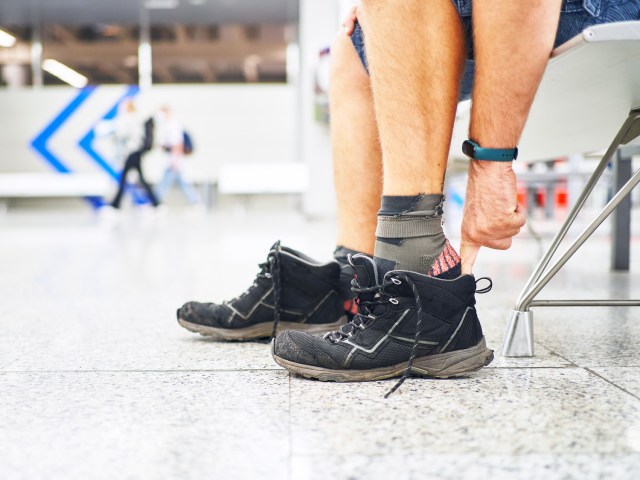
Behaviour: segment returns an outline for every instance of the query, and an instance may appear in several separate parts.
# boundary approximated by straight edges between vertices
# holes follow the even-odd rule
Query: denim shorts
[[[465,63],[465,68],[459,91],[459,101],[470,99],[473,85],[474,73],[474,61],[468,58]],[[351,37],[354,46],[363,65],[368,73],[368,66],[367,62],[362,30],[358,22],[356,23],[354,31]]]
[[[555,41],[554,48],[562,44],[579,34],[584,30],[593,25],[626,21],[640,20],[640,0],[562,0],[561,14]],[[461,18],[464,28],[467,41],[467,58],[464,75],[461,83],[460,94],[460,100],[468,99],[471,95],[474,72],[474,59],[472,24],[472,6],[473,0],[452,0]],[[357,23],[354,32],[351,38],[355,48],[364,66],[368,69],[362,31]]]

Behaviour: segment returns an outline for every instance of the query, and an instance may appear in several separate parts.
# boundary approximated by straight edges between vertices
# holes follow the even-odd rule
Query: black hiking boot
[[[188,330],[223,340],[250,340],[272,336],[277,332],[292,329],[316,334],[331,331],[345,324],[348,319],[339,293],[340,265],[335,261],[322,264],[301,253],[286,247],[282,247],[278,242],[271,248],[266,263],[260,264],[260,271],[251,286],[240,296],[221,304],[193,302],[188,302],[177,311],[178,323]]]
[[[478,370],[492,361],[494,352],[487,348],[475,308],[476,279],[471,275],[463,275],[450,281],[408,271],[389,271],[381,279],[375,262],[365,255],[356,255],[351,258],[355,271],[353,286],[360,312],[351,321],[338,330],[319,337],[293,331],[281,333],[272,343],[272,354],[278,364],[296,374],[325,381],[370,381],[402,376],[401,380],[392,391],[409,375],[445,378]],[[490,285],[476,293],[484,293],[490,290]]]

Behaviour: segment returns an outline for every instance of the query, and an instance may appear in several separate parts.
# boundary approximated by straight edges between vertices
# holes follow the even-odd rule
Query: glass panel
[[[87,78],[89,84],[134,84],[138,82],[137,63],[137,53],[139,41],[139,31],[137,26],[110,24],[76,25],[48,24],[43,27],[43,60],[52,59],[65,65]],[[64,84],[63,80],[48,72],[44,72],[44,85],[59,84]]]
[[[158,25],[151,25],[151,39],[153,62],[153,83],[271,82],[286,82],[286,54],[289,32],[293,30],[288,23],[262,25],[256,24],[190,25],[186,24]]]

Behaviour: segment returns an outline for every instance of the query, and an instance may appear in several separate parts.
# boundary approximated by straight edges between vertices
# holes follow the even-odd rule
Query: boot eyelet
[[[398,305],[399,303],[399,301],[395,298],[390,298],[389,300],[391,304]]]
[[[396,277],[392,277],[391,279],[392,283],[394,283],[396,285],[401,285],[402,282],[397,278]]]

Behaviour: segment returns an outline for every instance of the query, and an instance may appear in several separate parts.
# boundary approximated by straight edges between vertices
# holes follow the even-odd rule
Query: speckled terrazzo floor
[[[164,217],[129,214],[116,221],[101,221],[86,213],[33,213],[16,211],[0,219],[0,479],[432,479],[640,479],[640,309],[551,309],[535,311],[536,358],[512,359],[498,357],[490,367],[466,378],[451,380],[409,380],[387,401],[382,396],[393,383],[327,384],[291,377],[272,361],[266,343],[216,343],[178,328],[173,312],[186,299],[222,300],[240,293],[252,279],[269,246],[277,238],[318,258],[329,258],[335,229],[330,222],[306,222],[291,213],[279,216],[267,211],[236,217],[228,213],[184,217],[173,211]],[[600,234],[547,289],[546,297],[640,297],[640,238],[635,236],[631,274],[609,274],[607,236]],[[538,244],[524,235],[509,253],[484,251],[476,272],[494,277],[495,291],[479,298],[479,310],[489,345],[499,351],[508,311],[538,252]]]

